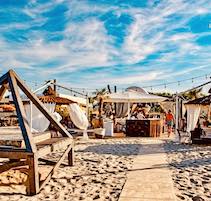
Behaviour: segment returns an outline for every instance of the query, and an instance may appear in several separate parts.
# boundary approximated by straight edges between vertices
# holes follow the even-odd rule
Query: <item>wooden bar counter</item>
[[[160,137],[160,136],[162,132],[161,120],[159,119],[154,119],[154,118],[152,119],[134,120],[127,120],[126,123],[126,134],[127,136],[138,137]]]

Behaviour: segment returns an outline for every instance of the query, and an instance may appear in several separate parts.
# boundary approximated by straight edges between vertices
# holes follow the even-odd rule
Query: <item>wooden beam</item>
[[[7,90],[7,89],[4,84],[3,84],[0,89],[0,102],[2,100],[4,95]]]
[[[38,162],[39,161],[46,163],[47,165],[51,165],[52,166],[56,165],[57,162],[50,160],[42,158],[38,158]],[[67,166],[69,165],[65,163],[61,163],[61,165],[66,166]]]
[[[59,167],[63,161],[64,159],[71,149],[72,147],[72,145],[73,144],[69,145],[65,151],[62,156],[53,168],[48,175],[45,180],[40,183],[40,190],[48,183],[54,173]]]
[[[6,73],[2,76],[0,78],[0,85],[3,85],[7,79],[8,77],[8,72]]]
[[[4,158],[17,159],[25,159],[30,155],[31,155],[33,154],[25,151],[27,150],[22,149],[24,150],[10,150],[12,149],[4,150],[0,149],[0,158]]]
[[[24,161],[12,162],[8,162],[0,166],[0,173],[7,171],[14,167],[23,166],[25,166],[27,164],[26,160]]]
[[[22,81],[17,75],[14,71],[12,71],[12,75],[13,73],[17,81],[17,83],[20,88],[27,96],[33,103],[44,115],[50,122],[64,137],[68,137],[72,138],[71,134],[62,126],[62,124],[57,121],[55,117],[52,116],[41,101],[39,100],[37,96],[32,93],[31,91]]]
[[[33,138],[28,123],[23,105],[18,89],[17,83],[14,75],[13,71],[9,71],[8,82],[9,80],[9,86],[11,90],[13,99],[15,105],[18,118],[19,123],[22,133],[25,143],[26,149],[29,153],[30,152],[36,153],[36,147],[34,143],[33,142]]]

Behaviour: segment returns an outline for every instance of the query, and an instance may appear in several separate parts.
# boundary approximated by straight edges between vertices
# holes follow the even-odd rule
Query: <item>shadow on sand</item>
[[[79,150],[75,152],[90,152],[98,154],[108,154],[120,156],[126,156],[135,155],[139,154],[139,152],[141,144],[102,144],[98,145],[90,146],[84,149],[85,150]]]

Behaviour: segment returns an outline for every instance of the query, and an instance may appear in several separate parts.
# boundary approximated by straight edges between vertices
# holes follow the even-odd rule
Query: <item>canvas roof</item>
[[[103,102],[110,102],[123,103],[127,102],[136,103],[157,103],[165,101],[168,98],[155,95],[149,94],[138,93],[138,92],[127,91],[125,92],[121,92],[108,94],[103,97]]]

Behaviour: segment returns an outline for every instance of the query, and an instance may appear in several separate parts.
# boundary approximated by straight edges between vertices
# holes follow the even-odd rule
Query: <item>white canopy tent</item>
[[[128,119],[130,116],[130,103],[158,103],[162,102],[167,99],[167,98],[159,96],[146,93],[141,93],[134,91],[124,91],[126,92],[121,92],[108,94],[104,96],[102,100],[103,102],[112,103],[128,103]]]

